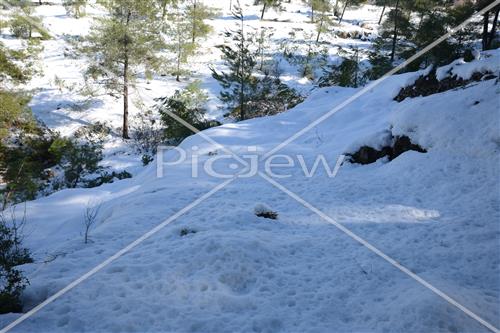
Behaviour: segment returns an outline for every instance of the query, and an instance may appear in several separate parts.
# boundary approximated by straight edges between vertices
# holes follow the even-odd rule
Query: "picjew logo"
[[[304,177],[311,178],[320,172],[330,178],[336,177],[345,159],[345,155],[340,155],[333,164],[324,154],[319,154],[312,157],[299,154],[295,155],[277,154],[263,158],[263,154],[260,154],[257,147],[253,146],[247,147],[247,152],[243,155],[214,151],[200,153],[199,147],[195,146],[188,150],[183,149],[175,146],[161,146],[158,150],[156,159],[157,171],[157,177],[164,177],[173,166],[180,166],[182,165],[191,169],[191,178],[197,178],[202,175],[222,179],[229,179],[236,176],[240,178],[250,178],[256,176],[261,172],[263,172],[270,177],[278,179],[283,179],[292,177],[297,175],[298,169]]]

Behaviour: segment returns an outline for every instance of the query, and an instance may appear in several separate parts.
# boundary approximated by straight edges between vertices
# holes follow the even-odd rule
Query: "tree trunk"
[[[313,2],[311,2],[311,22],[314,23],[314,11]]]
[[[342,23],[343,18],[347,7],[348,7],[349,2],[350,1],[346,0],[344,6],[341,16],[339,20],[339,24]]]
[[[193,5],[192,22],[192,42],[193,46],[195,44],[196,36],[196,14],[197,4],[197,0],[194,0]]]
[[[336,0],[335,3],[333,11],[334,16],[338,16],[337,15],[338,4],[339,0]]]
[[[266,9],[267,4],[268,3],[264,2],[262,11],[261,16],[261,20],[263,20]]]
[[[246,115],[245,114],[245,99],[244,95],[245,81],[245,77],[244,66],[243,51],[245,47],[244,42],[245,44],[244,23],[244,18],[245,17],[241,16],[241,33],[240,54],[241,52],[240,59],[240,81],[241,79],[240,88],[240,94],[239,98],[240,110],[240,117],[242,121],[245,120]]]
[[[323,26],[324,22],[324,18],[325,14],[323,13],[321,16],[320,24],[318,28],[317,38],[316,39],[316,43],[318,43],[320,38],[321,33]]]
[[[378,24],[380,25],[382,21],[385,11],[386,7],[386,5],[384,5],[379,19]]]
[[[495,14],[492,28],[487,39],[486,46],[486,50],[490,50],[492,47],[492,43],[495,38],[496,34],[496,30],[497,24],[500,8],[497,8]]]
[[[489,11],[488,11],[484,13],[483,18],[483,23],[482,42],[482,49],[484,52],[487,48],[488,38],[488,34],[489,16]]]
[[[123,117],[123,122],[122,137],[125,139],[129,139],[128,124],[129,102],[129,55],[128,43],[129,43],[127,35],[125,37],[124,63],[123,78],[123,100],[124,104]],[[129,12],[127,18],[127,24],[126,22],[127,28],[130,21],[131,16],[131,12]]]
[[[127,54],[124,67],[123,78],[124,85],[123,88],[123,99],[124,103],[123,122],[123,128],[122,137],[125,139],[129,139],[128,126],[129,99],[128,101],[129,96],[128,85],[129,85],[128,78],[128,69],[129,65],[128,60],[128,56]]]
[[[393,62],[395,57],[396,48],[398,28],[398,13],[400,0],[397,0],[395,9],[394,26],[393,38],[391,56],[391,62]]]

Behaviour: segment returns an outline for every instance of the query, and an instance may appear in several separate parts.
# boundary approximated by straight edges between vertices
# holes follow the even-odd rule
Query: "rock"
[[[391,161],[407,151],[416,151],[422,153],[426,153],[427,151],[418,145],[412,143],[409,137],[405,136],[398,136],[392,138],[392,145],[384,147],[380,150],[367,146],[362,146],[359,150],[354,153],[350,154],[346,154],[349,158],[350,162],[364,165],[373,163],[382,158],[387,157]]]

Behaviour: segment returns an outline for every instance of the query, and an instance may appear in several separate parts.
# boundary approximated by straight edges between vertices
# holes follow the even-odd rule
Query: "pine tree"
[[[447,33],[447,20],[445,16],[438,12],[432,12],[423,17],[412,41],[416,44],[417,48],[421,49],[428,45],[443,35]],[[444,41],[433,48],[419,59],[417,63],[423,63],[424,67],[426,67],[431,64],[439,65],[443,65],[451,62],[456,54],[456,46],[448,41]]]
[[[359,58],[359,50],[354,48],[354,52],[351,54],[344,51],[338,52],[343,55],[340,65],[332,65],[326,68],[323,75],[318,82],[320,87],[332,86],[351,87],[357,88],[364,82],[363,77],[361,74],[361,70]]]
[[[11,32],[15,37],[26,39],[30,39],[34,38],[36,33],[39,39],[45,40],[50,39],[50,35],[43,25],[42,18],[34,15],[34,9],[27,2],[23,1],[19,5],[19,7],[14,13],[9,23]]]
[[[497,5],[483,14],[482,44],[482,51],[492,49],[493,43],[496,37],[496,32],[498,21],[500,9],[500,5]],[[494,0],[479,0],[476,4],[476,9],[480,10],[492,4]],[[490,23],[490,15],[493,15],[493,21],[491,24],[491,30],[489,29]]]
[[[261,18],[259,19],[263,20],[264,19],[264,15],[267,9],[272,8],[280,8],[281,4],[281,0],[258,0],[254,3],[257,4],[255,5],[262,4],[263,8],[262,6]]]
[[[193,55],[197,46],[193,41],[193,27],[192,22],[189,21],[186,9],[176,5],[174,5],[171,11],[172,12],[166,16],[169,18],[169,26],[167,32],[172,40],[167,48],[175,54],[175,68],[174,73],[177,81],[180,81],[180,76],[183,72],[181,66],[187,62],[189,56]]]
[[[233,46],[223,45],[216,46],[222,52],[226,64],[229,68],[228,72],[217,73],[212,67],[212,75],[221,85],[224,89],[220,95],[221,100],[234,109],[238,111],[240,120],[245,120],[247,113],[247,105],[251,99],[252,93],[255,88],[256,79],[253,75],[253,71],[257,63],[254,54],[249,48],[253,42],[253,38],[247,37],[245,29],[245,23],[242,10],[238,3],[235,7],[233,13],[233,17],[240,22],[239,30],[226,32],[226,37],[231,38],[233,42]]]
[[[400,6],[402,0],[396,0],[395,8],[388,13],[387,18],[382,24],[380,30],[380,34],[383,41],[390,45],[391,52],[390,55],[391,62],[393,62],[395,58],[397,50],[399,38],[404,37],[408,39],[412,38],[414,28],[408,16],[405,14]]]
[[[474,11],[474,6],[471,1],[467,1],[462,4],[457,6],[452,6],[448,9],[447,14],[447,18],[448,24],[453,27],[457,26],[473,15]],[[455,33],[455,37],[457,41],[456,50],[456,57],[462,56],[467,49],[467,41],[472,41],[474,34],[475,29],[474,24],[469,24],[463,28],[459,30]]]
[[[317,30],[316,43],[318,43],[320,39],[320,35],[325,32],[327,32],[329,27],[331,26],[333,22],[328,14],[331,9],[330,5],[329,0],[315,0],[317,1],[316,8],[316,12],[320,14],[317,15],[319,16],[319,20],[317,24]]]
[[[198,0],[190,0],[187,10],[187,18],[190,23],[191,27],[191,40],[192,44],[195,44],[197,39],[206,37],[212,30],[212,27],[204,22],[205,20],[210,19],[216,16],[216,13],[214,9],[202,3]]]
[[[122,134],[123,138],[129,139],[128,124],[129,102],[129,89],[141,69],[145,70],[147,75],[151,75],[151,71],[160,67],[160,61],[157,52],[165,47],[162,38],[163,23],[156,15],[159,11],[157,6],[158,2],[154,0],[103,0],[102,3],[109,12],[109,16],[98,18],[90,33],[82,50],[89,56],[91,63],[87,73],[91,78],[104,85],[110,92],[122,94],[123,100],[123,125]]]
[[[366,2],[368,0],[344,0],[344,6],[341,15],[339,19],[339,24],[342,23],[345,12],[348,7],[352,7],[359,6]]]

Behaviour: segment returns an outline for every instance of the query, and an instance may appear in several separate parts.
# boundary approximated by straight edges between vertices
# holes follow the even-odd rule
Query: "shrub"
[[[281,82],[279,78],[270,76],[266,74],[263,78],[259,79],[259,82],[256,86],[256,88],[252,95],[252,97],[248,104],[248,118],[252,118],[277,114],[286,111],[291,108],[302,102],[305,99],[294,89],[289,87],[285,84]]]
[[[11,213],[10,219],[5,216],[5,211],[0,212],[0,314],[22,311],[21,293],[29,283],[29,282],[16,267],[20,265],[33,262],[28,249],[22,247],[22,237],[21,232],[25,222],[25,214],[21,221],[17,221],[14,209]]]
[[[14,14],[10,22],[9,23],[11,32],[15,37],[25,39],[29,39],[33,38],[35,33],[37,33],[39,38],[43,40],[51,39],[47,30],[43,28],[42,21],[41,17],[32,16],[32,9],[28,6],[24,7]]]
[[[334,86],[349,87],[358,87],[364,83],[363,77],[361,74],[361,68],[360,68],[358,52],[356,49],[354,53],[355,54],[343,57],[341,63],[338,65],[333,64],[325,68],[323,75],[318,82],[320,87]]]
[[[88,142],[78,142],[75,140],[63,138],[56,138],[53,142],[48,151],[53,155],[64,170],[65,183],[68,188],[76,188],[81,182],[85,184],[85,177],[95,173],[102,169],[99,165],[99,163],[102,159],[102,145],[98,143]]]
[[[206,111],[204,106],[207,100],[207,96],[200,88],[200,81],[195,81],[182,91],[176,91],[173,96],[159,99],[158,109],[161,116],[161,123],[165,126],[164,133],[166,138],[174,144],[180,143],[185,138],[193,134],[193,131],[177,120],[176,118],[180,118],[185,122],[199,130],[207,129],[211,124],[205,121],[204,116]]]
[[[152,155],[156,154],[157,147],[164,141],[165,137],[164,129],[163,129],[157,116],[153,114],[152,110],[148,110],[141,113],[132,119],[131,125],[133,142],[138,152],[143,154],[143,162],[146,166],[152,159]]]

